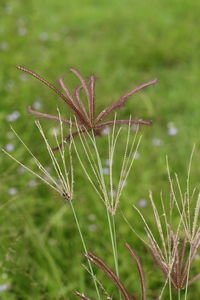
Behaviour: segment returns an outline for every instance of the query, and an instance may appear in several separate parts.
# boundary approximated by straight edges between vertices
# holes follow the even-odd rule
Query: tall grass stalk
[[[196,187],[190,193],[190,176],[192,159],[195,147],[194,147],[189,161],[188,172],[186,180],[186,187],[184,192],[176,173],[174,181],[170,173],[168,158],[167,161],[167,168],[170,192],[165,201],[162,192],[160,198],[161,207],[159,210],[156,205],[151,192],[149,193],[149,197],[153,212],[159,238],[156,238],[151,227],[146,220],[144,216],[136,206],[133,207],[139,214],[144,223],[147,236],[147,240],[141,239],[148,247],[157,265],[165,275],[166,279],[160,294],[159,299],[161,299],[168,282],[170,300],[172,299],[172,287],[177,290],[178,299],[181,299],[181,290],[184,290],[184,299],[187,299],[189,285],[200,277],[200,273],[189,280],[191,266],[200,245],[200,226],[198,222],[200,211],[200,194],[196,195]],[[132,226],[131,229],[135,232],[134,228]],[[196,201],[194,202],[195,197],[196,197]],[[168,203],[168,209],[166,203]],[[194,209],[192,206],[194,203]]]
[[[70,204],[73,214],[76,224],[80,237],[83,247],[85,254],[88,252],[85,240],[83,235],[82,232],[77,215],[73,204],[71,200],[70,203]],[[89,259],[87,259],[89,267],[90,272],[92,275],[92,277],[95,287],[98,299],[100,300],[101,299],[98,286],[97,284],[96,277],[93,270],[91,263]]]
[[[121,163],[117,184],[113,174],[114,161],[117,155],[117,147],[120,143],[120,139],[124,136],[124,132],[122,132],[122,127],[116,129],[115,121],[114,123],[111,134],[108,135],[108,151],[109,171],[108,175],[103,173],[103,165],[101,152],[97,142],[97,139],[93,132],[88,134],[88,132],[84,135],[79,134],[79,138],[83,149],[78,148],[74,138],[73,143],[77,156],[86,176],[99,197],[105,205],[111,242],[116,274],[119,278],[118,255],[117,247],[116,224],[115,217],[117,209],[124,186],[136,156],[136,153],[140,143],[141,135],[138,139],[138,129],[134,135],[131,131],[131,122],[129,122],[127,130],[124,149],[122,155],[120,152],[120,165]],[[82,149],[89,164],[89,168],[85,163],[81,155]]]

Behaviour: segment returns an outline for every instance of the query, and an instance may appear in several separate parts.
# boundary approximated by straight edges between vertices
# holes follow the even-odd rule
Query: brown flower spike
[[[139,298],[128,291],[123,283],[118,277],[115,272],[114,272],[108,267],[104,261],[93,253],[90,252],[85,255],[90,261],[103,271],[108,278],[110,278],[123,297],[124,300],[138,300]],[[127,243],[125,245],[129,251],[134,261],[136,262],[140,279],[141,289],[141,300],[146,300],[146,291],[144,273],[141,262],[138,256],[133,248]],[[86,296],[85,295],[78,292],[76,292],[76,296],[85,300],[92,300]],[[112,297],[107,295],[107,299],[112,299]]]
[[[69,140],[71,135],[75,136],[86,132],[93,131],[95,135],[100,135],[103,128],[107,126],[111,126],[115,123],[116,124],[125,124],[132,123],[146,125],[150,125],[153,123],[150,121],[138,120],[119,120],[103,122],[113,110],[122,107],[129,97],[137,92],[150,85],[155,84],[158,80],[156,79],[143,84],[131,90],[119,98],[119,100],[114,103],[106,108],[97,116],[95,116],[95,86],[96,78],[94,74],[91,75],[89,79],[83,77],[79,71],[73,68],[70,69],[71,72],[75,74],[81,83],[77,88],[75,88],[73,95],[69,89],[64,83],[64,79],[60,77],[58,81],[63,91],[61,91],[54,85],[36,73],[24,67],[17,66],[17,68],[31,75],[39,80],[51,89],[70,107],[78,121],[78,123],[73,122],[62,117],[62,121],[72,126],[78,127],[78,129],[65,137],[65,141]],[[58,116],[35,111],[32,107],[28,107],[28,112],[39,117],[57,120],[60,120]],[[81,92],[82,88],[84,91],[87,99],[88,105],[88,109],[85,107],[81,98]],[[57,146],[54,150],[58,150]]]
[[[170,231],[170,241],[171,257],[169,262],[163,257],[154,239],[149,235],[149,246],[152,255],[158,268],[162,271],[165,277],[169,279],[175,289],[180,290],[186,289],[187,285],[191,284],[200,278],[200,273],[190,279],[186,277],[191,273],[189,271],[197,253],[198,249],[200,246],[200,233],[198,232],[195,237],[192,243],[191,243],[186,236],[182,241],[179,236],[172,231]]]

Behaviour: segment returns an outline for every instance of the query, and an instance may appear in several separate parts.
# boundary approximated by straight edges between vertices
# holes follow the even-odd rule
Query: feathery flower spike
[[[110,278],[116,287],[121,293],[121,294],[125,300],[136,300],[139,298],[128,291],[123,283],[118,277],[115,272],[111,270],[109,266],[100,258],[93,253],[92,254],[91,252],[84,255],[95,265],[104,272],[107,277]],[[141,300],[145,300],[146,298],[145,280],[142,265],[140,260],[134,249],[127,243],[125,245],[128,250],[130,253],[134,261],[136,262],[138,270],[140,276],[141,290]],[[89,298],[82,294],[77,292],[76,295],[77,296],[83,299],[88,300]]]
[[[23,71],[31,75],[40,81],[54,91],[70,108],[78,121],[78,130],[73,132],[65,137],[65,141],[68,141],[72,136],[74,137],[80,133],[82,134],[86,132],[93,131],[95,135],[101,135],[102,129],[108,126],[113,126],[114,121],[103,122],[109,116],[111,112],[123,106],[129,97],[146,87],[154,84],[159,80],[155,79],[143,84],[129,91],[119,98],[119,100],[114,103],[103,110],[100,114],[96,116],[95,111],[95,88],[96,78],[94,74],[91,75],[89,79],[83,77],[79,71],[73,68],[69,70],[79,79],[81,84],[76,88],[73,94],[71,93],[69,89],[65,84],[63,78],[59,78],[58,82],[63,91],[57,88],[56,86],[45,79],[38,74],[24,67],[17,66],[18,69]],[[52,115],[35,110],[31,107],[28,107],[28,112],[39,117],[50,119],[58,120],[58,117],[56,115]],[[84,91],[87,99],[88,105],[88,110],[84,105],[80,95],[82,88]],[[150,125],[153,123],[150,121],[138,120],[131,120],[131,124],[132,123],[146,125]],[[128,124],[130,120],[116,120],[114,124]],[[63,118],[62,121],[72,126],[75,126],[75,122]],[[61,145],[55,147],[53,150],[58,150]]]

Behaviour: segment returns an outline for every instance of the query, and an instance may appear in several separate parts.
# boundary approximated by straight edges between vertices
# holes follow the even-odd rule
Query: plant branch
[[[99,128],[101,128],[107,126],[111,126],[115,124],[130,124],[128,123],[137,124],[148,125],[152,125],[152,121],[136,120],[132,120],[132,119],[130,120],[120,120],[110,121],[103,123],[98,124],[94,127]]]
[[[137,299],[134,295],[130,295],[119,278],[117,276],[101,259],[94,254],[93,253],[90,253],[86,254],[86,256],[89,260],[102,270],[103,270],[106,275],[112,280],[121,292],[125,299],[126,300],[137,300]]]
[[[57,89],[54,85],[43,78],[38,74],[24,67],[18,66],[17,67],[18,69],[23,71],[31,75],[40,81],[54,91],[60,98],[64,100],[64,102],[68,104],[70,107],[75,113],[77,117],[80,121],[86,125],[88,125],[84,118],[82,116],[79,111],[70,99],[67,98],[61,91]]]
[[[125,245],[129,251],[130,253],[137,265],[138,270],[140,277],[141,286],[142,296],[142,300],[145,300],[146,299],[146,295],[145,280],[144,273],[141,262],[138,256],[131,246],[127,243]]]
[[[27,109],[30,114],[35,115],[42,118],[46,118],[60,121],[61,119],[61,121],[70,125],[76,125],[75,122],[68,120],[64,118],[48,114],[37,111],[31,108],[33,107],[29,106]]]
[[[95,123],[99,123],[100,122],[107,117],[110,112],[124,105],[128,98],[129,97],[137,92],[150,85],[151,85],[155,84],[158,80],[156,79],[154,80],[153,80],[143,84],[136,88],[128,92],[122,96],[121,96],[119,100],[111,105],[107,108],[102,111],[97,118],[96,117]]]
[[[78,292],[77,292],[74,294],[82,299],[87,300],[91,300],[91,299],[85,296],[85,295]]]
[[[90,91],[88,87],[88,83],[87,85],[86,81],[79,71],[73,68],[71,68],[70,71],[76,75],[78,77],[82,84],[83,89],[84,88],[88,102],[89,112],[91,116],[91,107],[92,99]]]

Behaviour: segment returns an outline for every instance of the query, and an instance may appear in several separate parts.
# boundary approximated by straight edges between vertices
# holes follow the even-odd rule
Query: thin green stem
[[[117,243],[116,230],[115,221],[115,217],[113,214],[111,218],[112,222],[113,235],[114,245],[115,253],[117,270],[118,274],[117,274],[119,277],[118,259],[118,254]]]
[[[172,292],[171,281],[170,276],[168,280],[169,280],[169,296],[170,298],[168,299],[172,300]],[[171,277],[171,274],[170,275]]]
[[[79,222],[77,217],[76,212],[73,205],[72,201],[70,201],[70,204],[73,214],[76,224],[80,237],[83,247],[85,254],[88,253],[85,241],[81,230]],[[98,287],[95,279],[95,275],[93,270],[92,267],[91,263],[88,258],[88,263],[90,271],[91,272],[95,287],[97,294],[99,300],[101,300],[101,299]]]
[[[106,209],[108,222],[109,230],[111,241],[112,249],[114,260],[116,273],[119,278],[118,263],[118,261],[116,253],[115,244],[116,242],[115,241],[112,225],[112,223],[109,211],[107,210],[109,209]]]
[[[190,261],[191,253],[191,246],[190,249],[188,259],[189,260],[188,263],[187,278],[186,278],[185,293],[184,300],[187,300],[188,287],[189,277],[190,272],[191,260]]]
[[[178,289],[178,300],[181,300],[181,291],[182,290]]]
[[[116,256],[117,267],[118,273],[118,278],[119,276],[119,265],[118,254],[117,239],[116,230],[115,219],[115,215],[112,215],[113,231],[114,241]],[[121,292],[119,296],[120,298],[120,300],[121,300]]]
[[[111,216],[108,209],[106,208],[108,223],[110,236],[111,240],[113,256],[114,260],[116,274],[118,277],[119,279],[119,275],[118,258],[117,244],[116,235],[115,222],[115,218],[114,214],[111,218]],[[119,291],[119,299],[121,300],[121,294]]]

